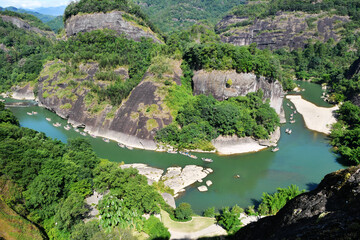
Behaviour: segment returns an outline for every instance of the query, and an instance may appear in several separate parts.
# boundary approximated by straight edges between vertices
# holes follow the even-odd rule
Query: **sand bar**
[[[289,95],[285,97],[290,100],[295,106],[298,112],[303,116],[305,123],[306,127],[311,130],[327,134],[330,134],[331,126],[334,123],[336,123],[336,119],[334,115],[335,111],[339,109],[339,107],[335,106],[331,108],[320,107],[310,102],[303,99],[302,96],[296,95]]]

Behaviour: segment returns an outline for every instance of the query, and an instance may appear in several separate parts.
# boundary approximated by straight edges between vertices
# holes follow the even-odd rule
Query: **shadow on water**
[[[337,162],[345,167],[349,167],[354,166],[354,163],[351,161],[341,156],[338,156],[336,159]]]
[[[307,183],[306,186],[306,190],[310,191],[316,189],[318,185],[318,183],[310,182],[311,183]]]

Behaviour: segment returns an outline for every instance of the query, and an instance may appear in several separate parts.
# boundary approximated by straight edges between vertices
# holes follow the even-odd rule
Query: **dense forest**
[[[4,104],[0,101],[0,179],[8,184],[11,188],[6,191],[17,192],[4,201],[20,215],[41,227],[51,239],[108,239],[109,233],[115,236],[132,233],[125,229],[133,228],[139,231],[144,231],[149,233],[152,238],[165,237],[169,235],[160,222],[156,219],[146,220],[141,216],[145,213],[156,213],[160,211],[160,205],[164,209],[170,209],[155,188],[147,184],[147,179],[134,169],[121,169],[118,164],[97,157],[88,142],[82,139],[70,140],[68,144],[64,144],[59,141],[48,138],[43,134],[30,129],[19,127],[19,123],[10,111],[4,108]],[[108,193],[99,203],[98,208],[102,217],[100,221],[96,218],[84,224],[83,219],[87,217],[90,208],[86,205],[84,199],[92,194],[94,190],[100,193]]]

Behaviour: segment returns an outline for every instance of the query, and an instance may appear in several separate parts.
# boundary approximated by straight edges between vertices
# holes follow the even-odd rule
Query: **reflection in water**
[[[31,128],[45,133],[50,137],[66,142],[68,138],[83,137],[89,140],[98,156],[112,161],[130,163],[143,163],[164,169],[171,166],[198,165],[211,168],[215,171],[204,180],[211,180],[213,183],[208,192],[200,192],[195,188],[205,183],[196,183],[177,199],[177,204],[184,202],[189,202],[197,213],[209,207],[214,206],[218,208],[237,204],[242,207],[252,205],[256,199],[260,199],[263,192],[275,192],[277,187],[286,187],[292,184],[296,184],[302,189],[312,189],[327,173],[343,168],[336,160],[336,156],[331,152],[325,135],[312,132],[306,129],[301,115],[295,114],[294,119],[297,121],[293,124],[288,123],[283,125],[281,129],[282,136],[278,144],[280,150],[274,153],[269,150],[253,153],[230,156],[220,156],[213,154],[195,154],[200,158],[195,160],[178,154],[171,154],[140,150],[130,150],[121,148],[114,142],[106,143],[100,138],[84,137],[72,129],[67,131],[62,127],[66,125],[66,120],[61,119],[53,113],[43,108],[32,106],[23,108],[15,107],[11,109],[19,120],[22,126]],[[284,106],[287,119],[289,119],[290,109],[286,104],[291,102],[285,100]],[[200,157],[208,157],[213,159],[214,163],[204,163]],[[59,121],[63,126],[56,128],[51,124]],[[39,114],[30,116],[25,113],[35,110]],[[285,134],[286,127],[292,129],[292,135]],[[50,123],[44,118],[52,118]],[[233,177],[240,174],[239,178]]]

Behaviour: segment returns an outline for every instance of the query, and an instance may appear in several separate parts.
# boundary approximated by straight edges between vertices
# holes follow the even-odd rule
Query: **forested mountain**
[[[149,16],[149,17],[163,32],[169,32],[177,30],[185,29],[197,23],[202,22],[206,24],[213,25],[217,23],[225,13],[235,6],[244,1],[234,0],[191,0],[187,1],[171,0],[167,1],[159,0],[135,0],[134,2],[140,5]]]

